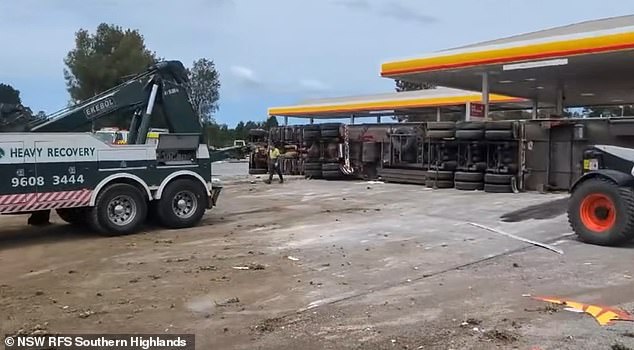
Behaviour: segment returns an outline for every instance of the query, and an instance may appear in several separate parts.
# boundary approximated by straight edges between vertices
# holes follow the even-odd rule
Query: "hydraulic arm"
[[[186,134],[202,134],[202,125],[198,116],[191,105],[186,88],[188,81],[186,70],[180,61],[164,61],[151,66],[148,70],[113,88],[83,102],[50,115],[46,120],[33,123],[29,126],[29,130],[35,132],[67,132],[85,129],[96,120],[115,114],[129,116],[131,121],[128,143],[144,144],[153,114],[162,113],[171,132]]]

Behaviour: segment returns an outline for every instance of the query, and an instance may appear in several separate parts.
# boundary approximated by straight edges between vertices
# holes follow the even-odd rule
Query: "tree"
[[[396,92],[401,92],[423,90],[430,89],[434,89],[437,87],[433,84],[429,83],[422,82],[424,83],[416,83],[407,81],[399,80],[395,80],[395,88]],[[413,121],[418,117],[414,115],[399,115],[392,118],[400,122],[407,121]]]
[[[80,29],[75,35],[75,48],[70,51],[64,60],[65,65],[64,74],[68,90],[74,102],[85,100],[117,85],[122,82],[122,78],[142,72],[149,66],[157,61],[155,53],[147,49],[143,37],[138,30],[124,29],[118,26],[103,23],[98,26],[95,34],[90,34],[86,29]]]
[[[0,83],[0,103],[12,104],[15,105],[21,104],[20,92],[11,86],[11,85]]]
[[[395,81],[396,87],[396,92],[412,91],[419,90],[433,89],[437,87],[433,84],[429,83],[417,83],[406,81],[401,80],[397,80]]]
[[[190,99],[195,111],[197,111],[204,122],[213,122],[213,113],[218,110],[218,105],[220,84],[218,72],[213,61],[205,58],[201,58],[193,62],[192,68],[188,71],[190,80],[189,85],[189,91]]]

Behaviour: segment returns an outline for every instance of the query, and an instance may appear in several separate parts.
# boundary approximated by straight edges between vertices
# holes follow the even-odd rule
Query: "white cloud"
[[[321,81],[313,79],[303,79],[299,81],[299,85],[301,89],[305,91],[316,92],[321,92],[326,91],[331,89],[331,87],[327,84]]]
[[[231,74],[241,83],[247,85],[253,85],[251,86],[260,85],[262,83],[253,70],[247,67],[234,65],[230,67]]]

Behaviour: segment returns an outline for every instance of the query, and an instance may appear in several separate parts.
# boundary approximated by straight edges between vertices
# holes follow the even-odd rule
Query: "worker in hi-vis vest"
[[[281,154],[276,144],[271,144],[269,147],[268,157],[269,163],[269,167],[268,171],[269,173],[269,177],[267,183],[271,184],[275,171],[278,175],[280,184],[284,182],[279,162]]]

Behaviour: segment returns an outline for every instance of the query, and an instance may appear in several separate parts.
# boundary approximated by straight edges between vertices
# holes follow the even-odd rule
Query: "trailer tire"
[[[490,140],[512,140],[515,138],[512,130],[486,130],[485,133],[485,139]]]
[[[510,184],[506,185],[496,184],[491,184],[485,183],[484,186],[484,192],[491,193],[513,193],[513,190],[511,185]]]
[[[310,178],[317,179],[322,178],[322,171],[320,170],[312,170],[306,169],[304,172],[304,174],[306,178]]]
[[[157,205],[157,211],[162,225],[170,229],[175,229],[192,227],[198,224],[205,212],[207,196],[206,190],[201,183],[191,179],[176,179],[168,184],[164,190]]]
[[[323,171],[322,172],[322,177],[325,179],[331,180],[335,180],[343,178],[343,173],[339,170],[325,170]]]
[[[481,121],[462,121],[456,123],[456,129],[463,130],[483,130],[485,127],[485,123]]]
[[[304,169],[307,170],[321,170],[322,168],[322,164],[317,162],[308,162],[304,163]]]
[[[513,175],[503,174],[488,174],[490,173],[486,174],[484,178],[484,182],[488,184],[492,184],[507,185],[511,183],[511,178],[512,180]]]
[[[457,182],[477,182],[479,183],[483,181],[484,175],[483,173],[477,172],[455,172],[454,179]]]
[[[455,188],[458,190],[472,191],[479,190],[483,190],[484,188],[484,183],[480,182],[466,182],[456,181],[455,184]]]
[[[426,125],[426,129],[429,130],[440,130],[455,129],[456,127],[456,122],[428,122]]]
[[[443,180],[435,180],[431,179],[425,181],[425,185],[430,188],[437,188],[439,189],[452,188],[454,187],[454,183],[453,181]]]
[[[427,179],[434,180],[442,180],[453,181],[454,177],[454,172],[450,171],[440,171],[430,170],[432,171],[427,171],[426,174]]]
[[[305,141],[312,141],[317,140],[320,138],[321,134],[320,130],[304,130],[304,134],[303,137]]]
[[[466,129],[462,130],[456,130],[455,135],[456,139],[465,140],[479,140],[483,138],[484,134],[485,133],[483,129]]]
[[[67,223],[75,226],[79,226],[87,223],[87,208],[64,208],[62,209],[56,209],[56,213],[61,219]]]
[[[437,139],[452,138],[456,135],[454,130],[428,130],[426,133],[427,138],[432,139]]]
[[[123,183],[116,183],[108,186],[99,193],[96,199],[94,207],[89,211],[88,218],[90,224],[93,229],[106,236],[116,236],[130,234],[136,232],[144,222],[147,215],[148,205],[143,193],[140,189],[132,185]]]
[[[321,168],[322,172],[331,171],[335,171],[339,172],[341,167],[339,163],[323,163],[325,164],[321,164]],[[324,173],[324,177],[326,176]]]
[[[514,126],[514,122],[512,121],[490,121],[485,123],[485,128],[488,130],[512,130]]]
[[[568,218],[570,225],[581,240],[587,243],[599,245],[617,245],[631,239],[634,231],[634,189],[627,187],[622,187],[606,179],[600,178],[591,178],[578,185],[574,190],[569,201]]]

